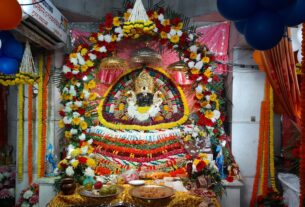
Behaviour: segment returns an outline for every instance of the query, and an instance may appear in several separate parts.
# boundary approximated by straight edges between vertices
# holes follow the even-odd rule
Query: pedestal
[[[241,188],[243,187],[243,183],[239,181],[234,180],[236,181],[230,183],[224,180],[223,183],[224,189],[225,187],[225,192],[220,201],[222,207],[240,207],[240,196]]]
[[[55,180],[59,178],[57,177],[53,177],[47,178],[49,177],[45,177],[37,180],[37,182],[39,185],[39,207],[43,207],[47,206],[52,199],[54,196],[55,198],[56,192],[54,186]]]

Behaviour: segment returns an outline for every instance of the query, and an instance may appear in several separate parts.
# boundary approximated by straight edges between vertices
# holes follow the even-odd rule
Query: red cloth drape
[[[294,56],[291,44],[287,38],[283,38],[279,44],[273,48],[266,51],[260,52],[262,59],[264,69],[275,93],[279,102],[283,109],[285,114],[292,120],[297,121],[300,117],[300,113],[299,109],[300,105],[300,94],[299,85],[297,80],[297,76],[295,68],[295,63]]]

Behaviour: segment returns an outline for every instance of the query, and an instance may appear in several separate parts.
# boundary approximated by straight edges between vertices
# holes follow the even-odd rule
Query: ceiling
[[[52,0],[56,7],[67,17],[70,22],[95,22],[100,20],[105,14],[110,12],[117,8],[121,8],[123,0]],[[190,17],[196,21],[215,22],[224,21],[217,11],[216,0],[164,0],[165,3],[171,8],[179,12],[180,12],[186,16]],[[148,7],[148,0],[142,0],[146,8]],[[160,0],[152,0],[153,4],[160,2]]]

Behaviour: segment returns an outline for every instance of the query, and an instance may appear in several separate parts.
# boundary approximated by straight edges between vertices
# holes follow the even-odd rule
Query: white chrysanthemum
[[[156,26],[153,31],[156,33],[158,32],[158,28]]]
[[[108,43],[112,42],[112,38],[110,34],[109,36],[108,34],[104,36],[104,40]]]
[[[38,207],[40,206],[36,203],[37,204],[32,205],[32,207]]]
[[[90,95],[90,92],[87,90],[83,90],[85,100],[86,99],[88,99]]]
[[[181,30],[177,30],[177,34],[180,38],[181,37],[183,33],[182,32]]]
[[[72,120],[70,117],[66,116],[63,118],[63,122],[66,124],[71,124]]]
[[[70,132],[73,136],[74,135],[78,133],[78,130],[73,128],[70,130]]]
[[[159,14],[158,16],[158,20],[161,22],[165,21],[164,20],[164,15],[163,14]]]
[[[10,194],[10,195],[14,197],[15,193],[15,188],[9,188],[9,190],[8,190]]]
[[[89,53],[88,55],[91,60],[95,60],[97,57],[95,54]]]
[[[86,135],[83,133],[79,136],[79,140],[84,141],[86,139]]]
[[[195,89],[197,93],[202,93],[203,89],[201,84],[200,84],[195,88],[197,89]]]
[[[207,80],[209,83],[212,82],[212,78],[208,78],[210,79]]]
[[[189,68],[193,68],[195,65],[196,64],[192,61],[190,61],[189,63],[188,61],[188,66]]]
[[[77,53],[77,58],[80,65],[85,65],[85,61],[83,57],[82,57],[80,53]]]
[[[73,112],[73,118],[76,118],[80,116],[81,115],[77,112]]]
[[[193,45],[189,48],[191,52],[197,53],[198,49],[199,48],[195,45]]]
[[[67,149],[68,156],[69,154],[70,156],[71,152],[76,148],[71,144],[70,144]]]
[[[33,192],[30,190],[28,190],[24,193],[23,198],[28,199],[33,195]]]
[[[99,42],[100,41],[104,41],[104,35],[103,34],[99,34],[98,37]]]
[[[87,154],[88,148],[88,146],[85,146],[81,147],[82,154]]]
[[[77,70],[73,70],[72,73],[73,74],[75,75],[79,73],[79,71]]]
[[[89,139],[91,140],[88,140],[88,144],[90,144],[90,146],[93,142],[93,139]]]
[[[199,61],[203,58],[201,58],[201,53],[200,53],[198,54],[197,55],[196,60]]]
[[[221,114],[220,111],[216,110],[213,111],[213,116],[212,121],[215,122],[219,119]]]
[[[67,106],[71,107],[73,104],[74,103],[70,101],[66,103],[66,107]]]
[[[190,42],[191,41],[194,39],[194,35],[193,34],[189,34],[188,39],[189,37]]]
[[[114,32],[119,34],[123,34],[123,31],[121,27],[116,27],[114,31]]]
[[[70,58],[70,61],[73,65],[77,65],[78,63],[78,59],[76,58]]]
[[[83,101],[75,101],[74,103],[77,107],[81,107],[83,103],[81,102]]]
[[[105,52],[103,53],[107,52],[107,50],[105,46],[103,46],[99,48],[99,52],[103,52],[101,53]]]
[[[76,96],[76,91],[74,86],[72,84],[70,87],[69,94],[73,96]]]
[[[71,69],[65,65],[63,67],[63,71],[65,74],[72,71],[71,70]]]
[[[73,176],[74,175],[74,171],[72,166],[70,166],[66,168],[65,173],[69,176]]]
[[[172,29],[171,29],[169,34],[172,36],[173,36],[177,34],[176,30]]]
[[[69,93],[69,89],[66,87],[63,88],[63,93]]]
[[[92,177],[96,176],[95,175],[93,170],[89,167],[88,166],[85,170],[85,176]]]
[[[194,67],[199,70],[203,67],[203,63],[204,62],[200,61],[196,63]]]
[[[69,106],[67,106],[63,109],[65,110],[63,111],[68,113],[72,111],[71,107]]]

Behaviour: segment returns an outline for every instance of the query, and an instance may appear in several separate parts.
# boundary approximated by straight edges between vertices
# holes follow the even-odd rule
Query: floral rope
[[[23,177],[23,132],[24,114],[24,87],[21,83],[18,87],[18,99],[19,103],[18,112],[18,139],[17,143],[18,147],[18,157],[17,155],[18,163],[17,169],[18,177],[18,181],[22,181]]]
[[[41,165],[42,157],[42,124],[42,109],[43,91],[43,56],[39,56],[38,64],[39,68],[39,75],[40,77],[38,85],[38,147],[38,151],[37,164],[38,162],[37,171],[38,177],[41,177],[42,171],[44,168],[45,167]]]
[[[43,177],[45,172],[45,160],[46,150],[47,130],[47,123],[48,103],[48,87],[49,77],[51,65],[51,55],[49,55],[47,59],[47,65],[44,77],[43,84],[43,89],[42,100],[44,100],[42,103],[42,126],[41,145],[41,157],[40,164],[41,166],[40,177]]]
[[[305,106],[305,23],[303,23],[302,32],[302,38],[303,36],[302,45],[302,53],[303,57],[302,62],[302,71],[301,92],[301,121],[300,119],[301,125],[301,137],[300,144],[301,142],[300,155],[300,167],[299,171],[300,179],[300,207],[303,207],[305,204],[305,155]]]
[[[28,85],[28,178],[29,184],[31,184],[33,180],[33,175],[32,177],[33,169],[32,155],[33,137],[32,139],[33,133],[32,129],[33,125],[33,116],[32,112],[33,106],[33,89],[32,85]]]
[[[270,103],[270,130],[269,134],[270,138],[270,150],[269,148],[270,154],[270,181],[272,189],[276,192],[278,192],[277,187],[276,189],[275,174],[274,157],[274,116],[273,118],[274,114],[273,108],[274,106],[273,90],[271,86],[270,89],[269,99]]]

